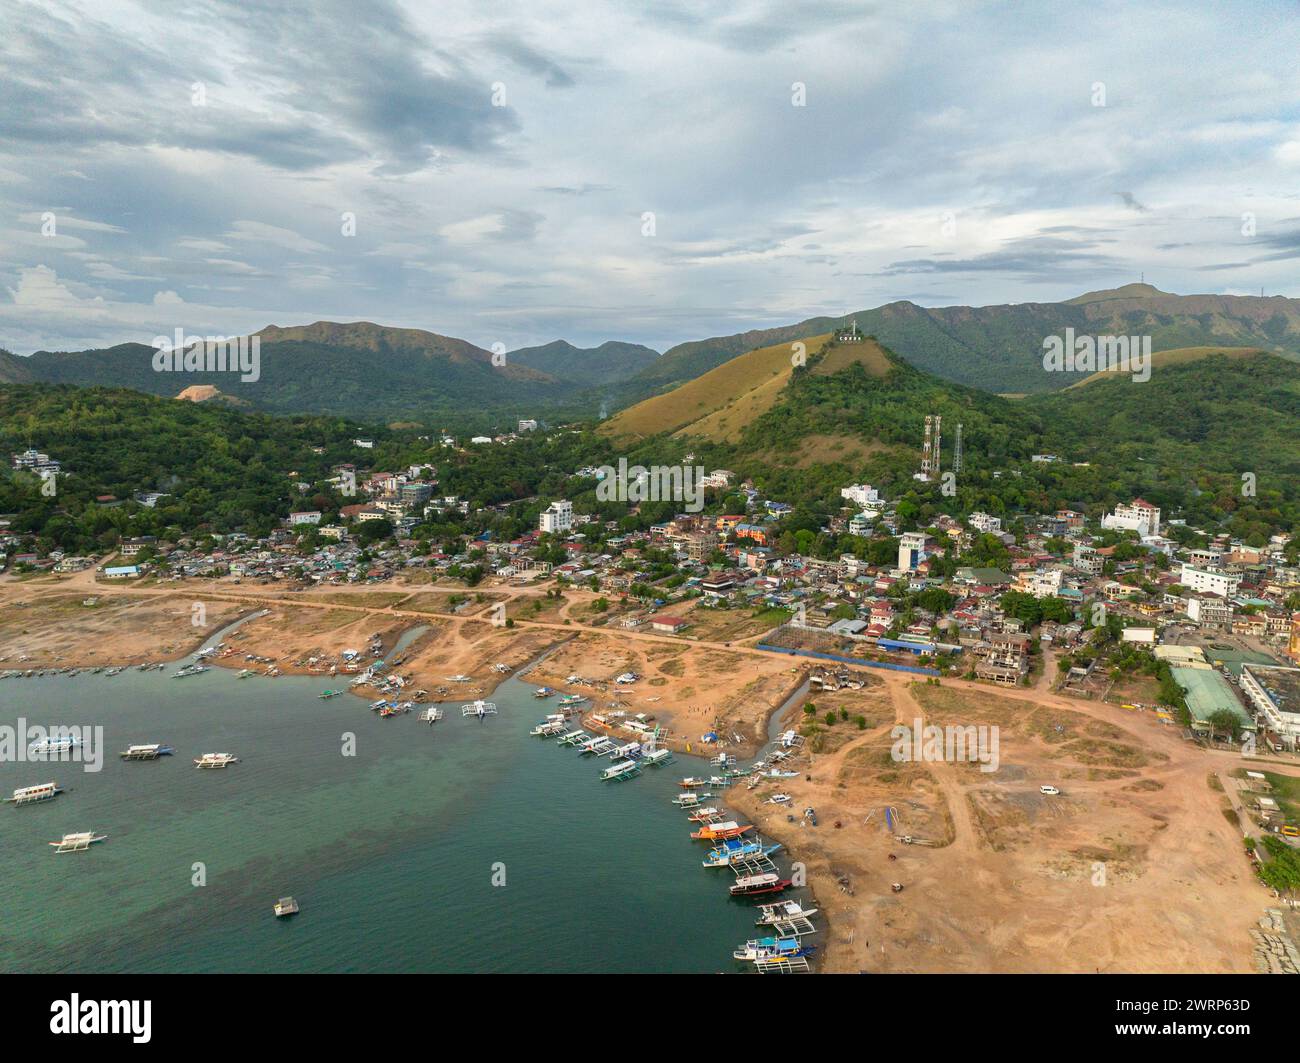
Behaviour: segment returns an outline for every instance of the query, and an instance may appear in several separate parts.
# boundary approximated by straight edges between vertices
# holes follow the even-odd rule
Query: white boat
[[[276,917],[284,917],[296,914],[300,911],[299,905],[293,897],[287,897],[278,899],[273,908]]]
[[[130,745],[127,750],[119,754],[124,760],[150,760],[159,758],[160,756],[169,755],[174,752],[173,748],[159,744],[141,744],[137,745]]]
[[[51,799],[60,793],[65,791],[54,782],[49,782],[14,790],[11,797],[4,799],[8,803],[20,805]]]
[[[643,763],[649,765],[657,765],[671,762],[672,758],[672,751],[661,748],[652,750],[644,755],[642,759]]]
[[[787,803],[791,800],[791,796],[789,794],[781,793],[775,793],[768,799],[768,803],[777,804],[783,804]]]
[[[623,685],[631,684],[637,681],[641,677],[636,674],[631,672],[620,674],[615,680],[616,684]]]
[[[472,682],[472,677],[464,674],[459,674],[445,678],[448,682],[464,683]]]
[[[419,719],[422,722],[433,723],[443,719],[443,710],[435,706],[430,706],[420,714]]]
[[[211,669],[207,666],[197,664],[193,664],[182,667],[172,674],[172,678],[182,678],[203,673]]]
[[[673,799],[673,803],[679,807],[686,808],[696,808],[700,806],[704,800],[710,799],[714,796],[710,793],[688,792],[684,792]]]
[[[562,721],[544,721],[533,728],[530,732],[531,736],[544,737],[553,737],[562,733],[566,724]]]
[[[756,925],[773,925],[801,918],[809,918],[820,910],[816,908],[804,908],[800,902],[791,900],[772,904],[760,904],[757,909],[760,915]]]
[[[239,762],[239,758],[229,753],[205,753],[200,758],[195,758],[194,763],[198,768],[226,768],[231,764]]]
[[[490,714],[494,714],[498,711],[495,704],[481,699],[461,706],[463,717],[476,717],[481,719]]]
[[[32,744],[29,751],[32,756],[48,756],[57,755],[69,752],[82,744],[80,739],[74,736],[56,736],[47,738]]]
[[[626,777],[638,773],[640,769],[636,761],[632,760],[625,760],[613,764],[602,772],[600,777],[602,781],[607,781]]]
[[[55,848],[55,853],[86,851],[91,844],[105,840],[108,836],[91,832],[77,833],[65,834],[59,842],[50,842],[49,845]]]

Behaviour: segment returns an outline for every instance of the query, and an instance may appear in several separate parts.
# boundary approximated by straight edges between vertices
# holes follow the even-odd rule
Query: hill
[[[1265,352],[1253,347],[1227,347],[1201,346],[1153,352],[1151,368],[1153,374],[1164,367],[1201,360],[1212,356],[1221,355],[1228,358],[1252,358]],[[1066,390],[1068,391],[1107,379],[1113,379],[1116,375],[1114,371],[1100,371],[1073,382]]]
[[[853,322],[916,367],[961,384],[996,393],[1039,394],[1067,387],[1085,374],[1046,373],[1042,370],[1043,339],[1071,327],[1080,335],[1151,335],[1153,351],[1197,347],[1253,347],[1291,358],[1300,358],[1300,300],[1270,297],[1170,294],[1146,284],[1134,284],[1115,289],[1090,292],[1063,302],[925,308],[904,300],[838,317],[813,317],[795,324],[679,344],[669,349],[656,363],[621,385],[618,398],[629,403],[680,385],[749,350],[837,330]]]
[[[659,353],[643,345],[610,340],[594,348],[579,348],[562,339],[548,344],[520,349],[507,353],[507,363],[532,368],[557,379],[586,387],[599,387],[627,379],[652,366],[659,358]]]

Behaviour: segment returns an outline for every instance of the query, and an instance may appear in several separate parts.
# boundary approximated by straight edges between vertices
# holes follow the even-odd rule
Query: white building
[[[1119,504],[1113,513],[1102,516],[1102,527],[1107,529],[1136,531],[1142,537],[1159,536],[1161,510],[1140,498],[1135,500],[1130,504]]]
[[[1002,529],[1002,522],[1000,518],[983,512],[976,512],[969,515],[968,522],[973,529],[983,533],[999,533]]]
[[[534,419],[521,419],[518,423],[518,432],[522,433],[530,431],[536,431],[538,428],[538,422]]]
[[[1195,592],[1210,594],[1225,598],[1236,593],[1241,581],[1241,576],[1235,573],[1205,568],[1200,568],[1184,563],[1179,578],[1179,583]]]
[[[908,532],[901,536],[899,542],[899,550],[898,569],[903,572],[909,572],[915,570],[920,563],[926,559],[925,549],[927,542],[927,537],[924,533]]]
[[[1265,724],[1268,730],[1276,734],[1286,748],[1295,749],[1300,738],[1300,668],[1264,665],[1249,663],[1242,666],[1240,686]]]
[[[572,527],[573,515],[572,502],[561,500],[552,503],[539,517],[539,528],[541,532],[556,534],[566,532]]]
[[[290,513],[289,518],[291,525],[301,525],[305,524],[316,525],[320,522],[322,515],[320,511],[299,511]]]
[[[859,507],[866,508],[869,504],[882,502],[878,490],[867,484],[855,484],[841,489],[841,497]]]
[[[872,524],[875,518],[872,514],[864,512],[856,515],[849,520],[848,525],[849,533],[854,536],[865,537],[870,535]]]
[[[706,488],[724,489],[729,487],[735,474],[731,470],[717,469],[699,479],[699,486]]]

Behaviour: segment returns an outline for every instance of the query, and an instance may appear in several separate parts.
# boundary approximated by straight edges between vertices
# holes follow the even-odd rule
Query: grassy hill
[[[1183,364],[1219,355],[1229,358],[1252,358],[1265,352],[1258,348],[1250,347],[1225,347],[1201,346],[1153,352],[1151,369],[1153,374],[1164,367]],[[1110,371],[1099,371],[1074,382],[1066,390],[1071,390],[1107,379],[1114,379],[1117,373]]]
[[[508,353],[507,363],[532,368],[557,379],[585,387],[597,388],[627,379],[648,368],[658,361],[660,353],[643,345],[609,340],[595,348],[579,348],[562,339],[545,345],[519,349]]]

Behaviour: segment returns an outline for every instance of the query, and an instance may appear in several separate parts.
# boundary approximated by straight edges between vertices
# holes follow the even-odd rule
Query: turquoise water
[[[686,815],[670,804],[681,776],[705,773],[707,764],[689,756],[620,784],[596,778],[607,762],[526,734],[545,710],[527,685],[511,679],[493,695],[500,713],[481,721],[461,718],[455,703],[432,728],[412,714],[383,721],[355,696],[318,700],[327,679],[237,677],[225,668],[174,681],[168,671],[0,681],[0,723],[104,725],[103,770],[86,774],[77,763],[0,763],[0,791],[55,779],[70,792],[37,806],[0,805],[0,971],[699,972],[737,970],[729,951],[754,933],[752,905],[728,898],[729,872],[700,867],[706,847],[690,840]],[[110,836],[86,854],[55,854],[46,842],[86,829]],[[130,743],[170,743],[177,754],[154,762],[123,763],[116,754]],[[199,771],[191,760],[203,752],[233,752],[243,760],[225,771]],[[303,910],[293,919],[276,920],[270,906],[291,893]],[[342,756],[345,731],[355,735],[356,756]],[[207,883],[194,886],[195,864],[203,865]],[[492,884],[496,866],[504,865],[505,886]]]

